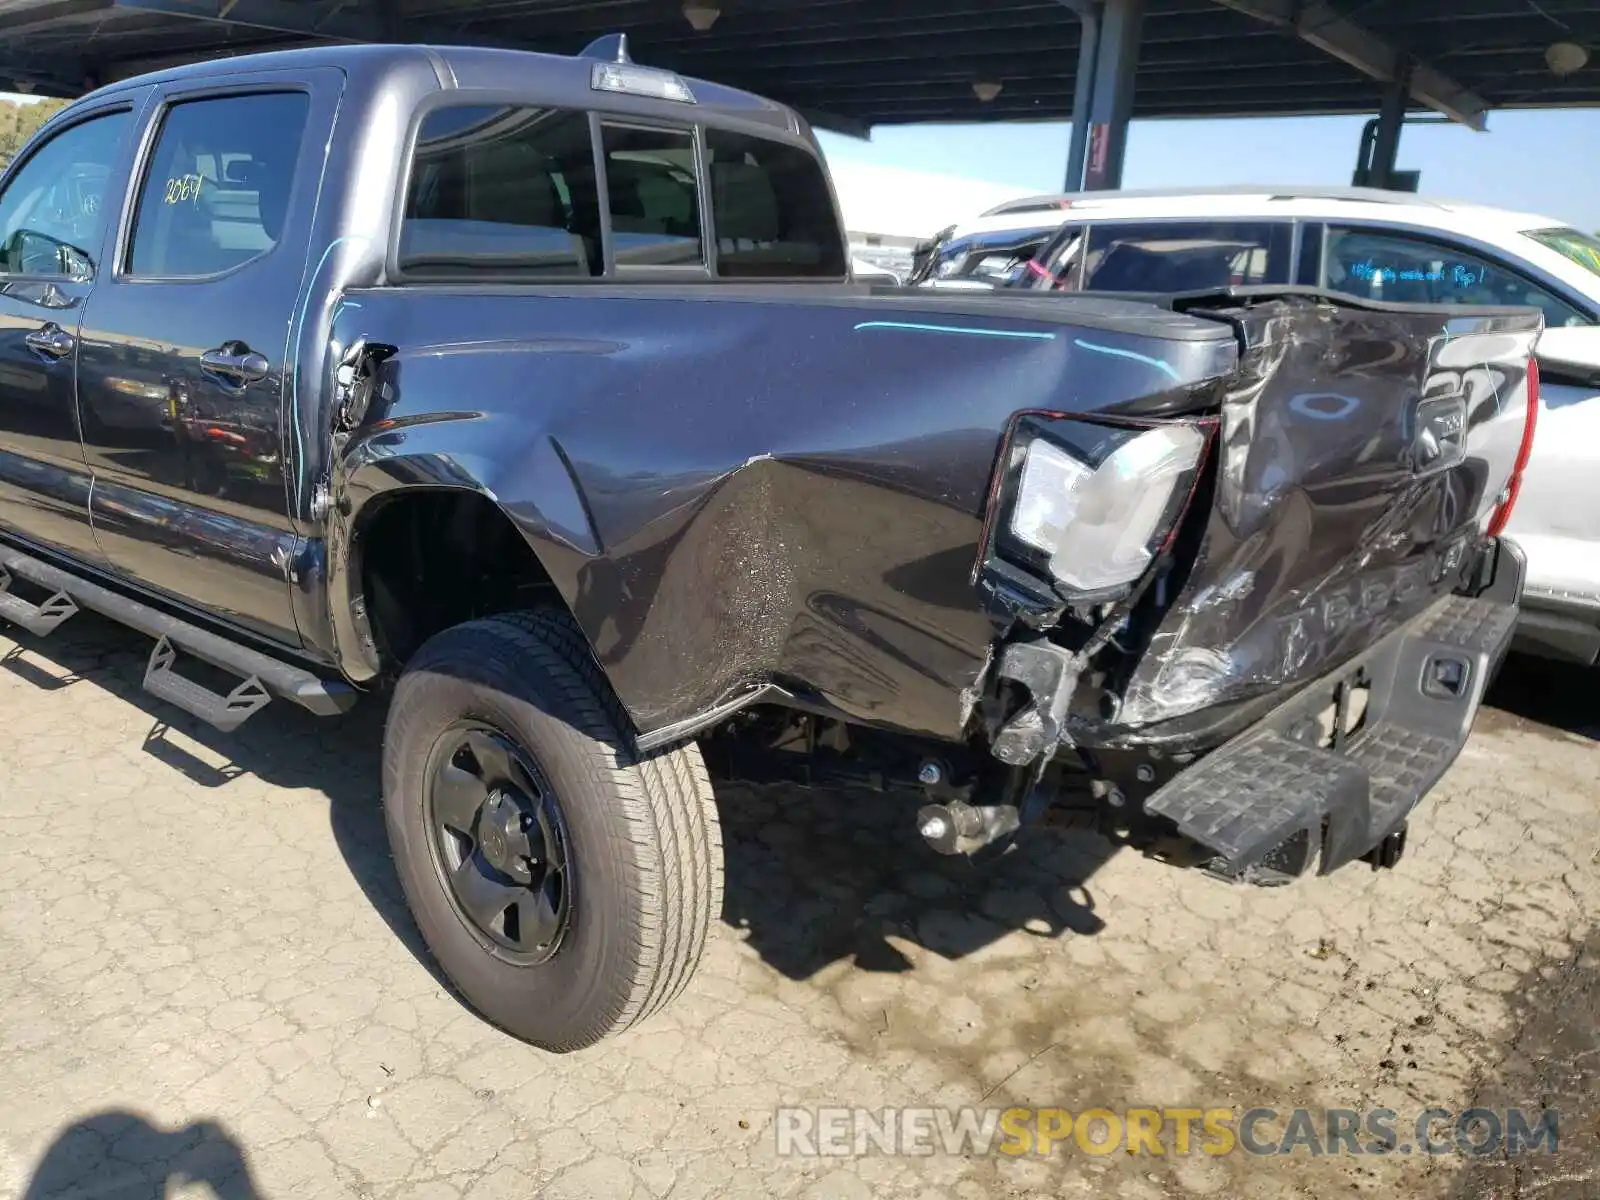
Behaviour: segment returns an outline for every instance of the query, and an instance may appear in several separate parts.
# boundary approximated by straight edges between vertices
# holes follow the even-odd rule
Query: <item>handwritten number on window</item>
[[[169,205],[184,203],[198,203],[204,178],[196,174],[189,174],[168,179],[165,186],[165,203]]]

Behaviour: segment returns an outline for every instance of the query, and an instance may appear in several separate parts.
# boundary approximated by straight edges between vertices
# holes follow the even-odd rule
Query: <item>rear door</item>
[[[100,558],[88,521],[89,476],[81,446],[74,399],[74,377],[80,320],[108,240],[106,213],[114,210],[125,183],[135,127],[135,109],[149,94],[146,89],[76,113],[70,124],[54,131],[11,170],[0,196],[0,525],[25,538],[94,562]]]
[[[324,70],[293,75],[277,72],[174,85],[158,92],[111,273],[87,304],[80,339],[79,398],[87,462],[95,477],[92,517],[95,534],[112,568],[132,581],[220,615],[277,641],[298,643],[286,573],[297,541],[288,516],[282,420],[291,327],[307,265],[309,228],[342,75]]]

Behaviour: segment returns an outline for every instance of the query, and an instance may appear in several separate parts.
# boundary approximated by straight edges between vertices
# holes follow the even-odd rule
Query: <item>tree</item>
[[[68,103],[64,100],[52,99],[42,99],[36,102],[22,103],[14,101],[0,101],[0,158],[9,161],[47,120]]]

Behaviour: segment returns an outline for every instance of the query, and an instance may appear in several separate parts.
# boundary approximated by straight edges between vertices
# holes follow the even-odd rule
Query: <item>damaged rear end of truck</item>
[[[1170,308],[1231,327],[1239,353],[1207,408],[1170,412],[1171,396],[1092,413],[1023,411],[1012,419],[998,457],[974,579],[1001,632],[980,682],[968,697],[969,732],[1011,771],[1009,793],[931,795],[918,820],[924,835],[943,852],[979,851],[1040,817],[1089,824],[1158,856],[1240,880],[1272,884],[1360,859],[1390,867],[1402,853],[1408,816],[1457,756],[1514,628],[1524,566],[1515,545],[1500,540],[1533,439],[1538,385],[1532,354],[1542,321],[1535,311],[1401,306],[1282,289],[1169,299]]]

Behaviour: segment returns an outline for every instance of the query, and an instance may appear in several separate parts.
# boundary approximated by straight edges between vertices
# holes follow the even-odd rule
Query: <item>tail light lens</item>
[[[1062,594],[1074,598],[1107,594],[1130,585],[1144,573],[1170,536],[1192,492],[1208,439],[1208,426],[1179,420],[1139,429],[1111,428],[1080,421],[1064,420],[1021,425],[1006,460],[1010,477],[998,491],[1003,521],[998,549],[1024,566],[1045,570]]]
[[[1512,472],[1504,490],[1504,497],[1494,509],[1487,530],[1489,536],[1499,536],[1509,522],[1519,493],[1523,474],[1530,459],[1534,443],[1539,405],[1540,381],[1537,360],[1530,358],[1527,367],[1526,382],[1527,402],[1522,438]]]

